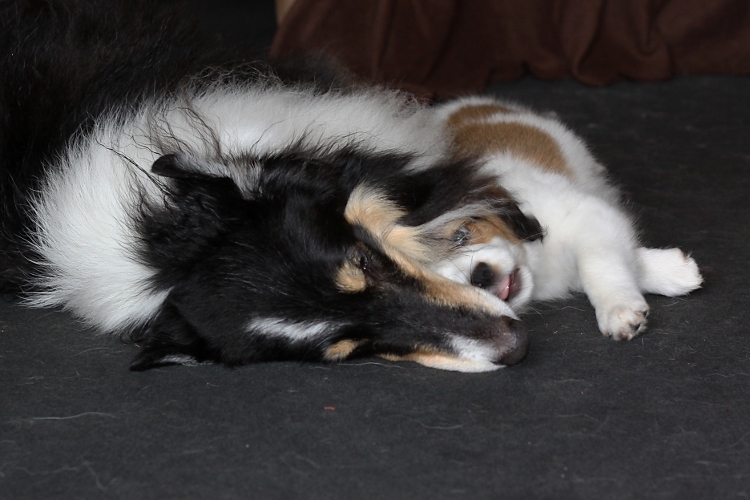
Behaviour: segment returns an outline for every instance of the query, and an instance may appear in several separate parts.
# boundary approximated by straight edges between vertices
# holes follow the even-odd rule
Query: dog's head
[[[529,346],[526,331],[508,304],[505,292],[473,279],[464,284],[445,277],[440,264],[460,256],[465,243],[493,245],[493,238],[481,243],[478,236],[505,232],[519,240],[535,228],[535,221],[524,217],[507,195],[479,178],[474,167],[461,160],[418,172],[408,170],[410,157],[349,150],[330,154],[294,152],[263,159],[235,159],[255,181],[242,189],[230,178],[204,174],[186,156],[164,155],[151,167],[165,191],[164,204],[145,203],[139,228],[143,241],[143,260],[158,270],[154,286],[170,292],[158,315],[140,334],[141,350],[130,368],[140,370],[165,364],[211,361],[233,364],[270,360],[337,360],[366,355],[412,360],[428,366],[461,371],[486,371],[521,361]]]
[[[542,238],[542,231],[535,219],[526,216],[514,205],[506,214],[505,218],[498,217],[494,212],[475,214],[469,217],[456,220],[444,228],[445,233],[452,235],[453,247],[447,254],[430,265],[436,273],[458,283],[482,288],[505,302],[516,312],[520,312],[530,301],[534,285],[532,274],[529,267],[524,243]]]

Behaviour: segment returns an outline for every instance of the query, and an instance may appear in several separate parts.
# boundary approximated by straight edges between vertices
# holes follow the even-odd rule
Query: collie
[[[492,100],[473,98],[431,108],[402,93],[348,83],[334,73],[303,60],[276,65],[238,62],[234,55],[217,52],[173,16],[147,4],[56,0],[43,2],[19,0],[0,4],[0,117],[0,276],[5,287],[14,287],[28,306],[64,308],[98,331],[118,334],[141,345],[130,369],[141,370],[163,365],[219,362],[231,365],[268,360],[332,361],[369,355],[411,360],[434,368],[482,372],[518,362],[526,355],[529,339],[517,315],[532,298],[547,299],[581,288],[592,299],[603,333],[629,339],[644,329],[647,309],[641,291],[681,295],[701,284],[696,264],[677,250],[639,249],[631,223],[619,208],[599,166],[572,134],[554,121]]]

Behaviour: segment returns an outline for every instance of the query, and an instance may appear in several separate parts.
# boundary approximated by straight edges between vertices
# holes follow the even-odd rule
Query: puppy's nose
[[[472,285],[482,288],[486,288],[492,285],[494,280],[494,272],[491,266],[484,262],[481,262],[475,266],[471,274],[470,281]]]
[[[518,363],[524,359],[528,351],[529,343],[529,337],[524,325],[521,321],[511,318],[505,318],[506,325],[508,329],[508,333],[502,336],[502,344],[500,347],[501,353],[499,358],[495,363],[501,365],[513,365]]]

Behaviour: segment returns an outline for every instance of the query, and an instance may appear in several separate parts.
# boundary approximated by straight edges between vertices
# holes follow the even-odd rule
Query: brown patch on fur
[[[357,293],[365,290],[367,286],[367,282],[364,272],[352,262],[347,261],[338,270],[335,280],[338,288],[347,293]]]
[[[520,241],[511,228],[502,220],[498,217],[494,216],[490,216],[477,220],[470,221],[464,225],[472,233],[471,244],[489,243],[494,237],[500,237],[512,243],[520,243]]]
[[[460,153],[479,156],[484,156],[490,154],[508,152],[529,160],[540,166],[547,171],[561,174],[571,178],[572,174],[556,141],[544,131],[536,127],[524,124],[512,122],[497,122],[493,123],[471,123],[454,130],[454,146]]]
[[[362,345],[363,341],[356,341],[349,339],[345,339],[334,344],[327,349],[324,354],[324,359],[331,361],[339,361],[346,358],[358,347]]]
[[[443,231],[443,238],[448,241],[453,240],[455,234],[459,229],[463,228],[470,233],[470,239],[460,246],[488,243],[498,236],[514,244],[518,244],[522,242],[510,226],[499,217],[492,215],[484,215],[477,218],[457,220],[444,226]]]
[[[451,114],[446,121],[446,126],[451,129],[461,127],[467,124],[487,119],[496,114],[509,114],[516,113],[517,111],[505,106],[498,104],[478,104],[463,107]]]

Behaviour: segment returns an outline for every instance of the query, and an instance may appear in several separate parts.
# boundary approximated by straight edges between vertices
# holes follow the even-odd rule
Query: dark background
[[[646,244],[658,247],[678,246],[695,256],[707,279],[704,288],[684,298],[648,297],[652,310],[648,334],[631,342],[616,343],[599,335],[593,311],[584,296],[537,305],[523,317],[532,336],[530,353],[522,364],[493,373],[469,375],[368,359],[334,365],[275,363],[228,369],[220,366],[172,367],[140,373],[126,371],[136,348],[85,330],[64,312],[25,309],[6,301],[0,302],[0,499],[122,498],[127,499],[195,498],[416,499],[428,498],[611,499],[682,499],[747,498],[750,494],[750,346],[748,331],[750,201],[750,77],[685,77],[662,83],[623,83],[595,89],[572,82],[543,82],[532,79],[490,87],[489,91],[545,111],[553,110],[586,139],[623,189],[630,209],[637,216]],[[224,43],[240,44],[261,55],[269,49],[275,28],[272,2],[208,1],[193,5],[203,28]]]

